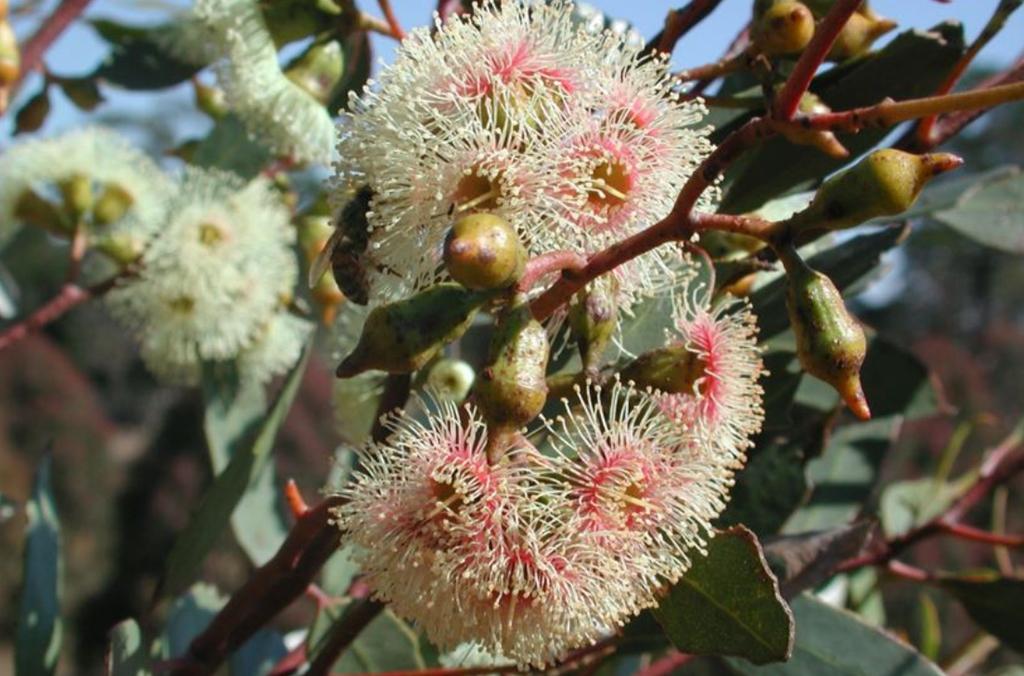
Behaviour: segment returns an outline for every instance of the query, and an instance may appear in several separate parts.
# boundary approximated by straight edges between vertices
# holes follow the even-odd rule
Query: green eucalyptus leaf
[[[794,601],[792,607],[796,620],[796,639],[791,659],[787,663],[756,667],[740,660],[729,659],[728,664],[736,673],[754,676],[891,676],[941,676],[942,672],[922,655],[903,642],[878,629],[865,624],[853,613],[835,608],[805,594]]]
[[[366,626],[333,666],[331,673],[370,673],[422,669],[427,666],[421,648],[418,636],[412,628],[386,608],[381,612]],[[310,660],[314,659],[325,644],[335,626],[346,619],[348,612],[359,609],[366,600],[356,600],[345,605],[328,608],[321,608],[307,639],[307,650]]]
[[[1021,218],[1021,205],[1024,201],[1024,174],[1018,169],[992,181],[978,180],[972,187],[962,194],[953,207],[936,213],[935,218],[969,238],[985,245],[1014,254],[1024,254],[1024,222]]]
[[[288,652],[283,636],[279,632],[265,628],[258,631],[240,648],[231,655],[228,666],[232,676],[264,676],[271,673],[274,667]]]
[[[61,558],[60,523],[53,497],[51,479],[52,459],[46,454],[38,464],[30,498],[26,504],[27,523],[25,537],[23,580],[15,639],[15,675],[20,676],[40,676],[54,673],[61,649],[63,624],[60,614],[60,600],[63,583],[63,563]]]
[[[148,28],[128,26],[110,20],[94,19],[89,21],[100,37],[110,45],[110,53],[90,76],[132,90],[150,90],[166,88],[183,82],[200,70],[200,66],[184,62],[173,57],[160,46],[154,36],[172,29],[170,24]]]
[[[186,654],[192,640],[202,632],[227,601],[214,586],[206,583],[196,583],[184,594],[174,600],[170,607],[164,627],[163,638],[169,656],[174,657]]]
[[[707,557],[696,555],[690,570],[676,583],[653,613],[676,648],[690,655],[733,655],[742,657],[757,665],[789,659],[793,643],[792,614],[780,595],[776,579],[768,567],[756,537],[748,530],[740,526],[718,533],[709,543]]]
[[[1024,606],[1024,578],[1001,576],[993,571],[943,578],[938,583],[940,587],[953,594],[958,599],[972,619],[986,631],[995,636],[1008,646],[1019,653],[1024,654],[1024,634],[1022,630],[1021,611]]]
[[[308,345],[302,357],[287,379],[282,389],[251,443],[233,453],[226,467],[216,478],[183,532],[178,537],[168,558],[164,574],[158,589],[158,594],[173,593],[186,587],[194,578],[202,562],[230,520],[233,513],[248,491],[258,486],[270,462],[270,454],[278,431],[286,416],[297,393],[312,349]]]
[[[892,415],[901,415],[907,420],[916,420],[936,414],[942,407],[937,387],[930,371],[916,356],[894,343],[876,335],[871,337],[869,346],[861,372],[861,381],[874,417],[884,417]]]
[[[969,472],[955,481],[938,481],[930,477],[893,483],[888,485],[882,493],[879,504],[879,511],[885,534],[890,537],[897,537],[941,514],[971,487],[976,479],[976,472]]]
[[[217,120],[211,132],[197,145],[191,160],[197,166],[227,170],[247,179],[255,177],[271,159],[271,152],[252,138],[239,118],[231,113]]]

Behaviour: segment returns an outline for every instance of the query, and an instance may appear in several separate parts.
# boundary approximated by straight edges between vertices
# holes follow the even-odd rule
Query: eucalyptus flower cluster
[[[664,57],[644,55],[629,33],[589,30],[566,1],[545,3],[483,2],[467,15],[409,33],[394,62],[349,103],[350,114],[340,123],[335,198],[339,208],[357,188],[371,191],[365,263],[374,299],[392,299],[444,279],[442,247],[452,220],[481,210],[506,219],[532,256],[565,250],[588,254],[635,233],[667,215],[681,186],[710,148],[707,128],[699,126],[704,109],[699,102],[681,102],[673,87]],[[615,270],[626,308],[647,289],[663,286],[671,278],[676,260],[671,251],[655,250]]]

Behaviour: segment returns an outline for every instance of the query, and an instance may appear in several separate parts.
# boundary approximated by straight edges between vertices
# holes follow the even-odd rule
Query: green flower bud
[[[893,149],[882,149],[872,153],[850,168],[831,177],[818,190],[810,205],[790,218],[786,226],[792,230],[836,230],[851,227],[877,217],[899,215],[912,205],[927,182],[937,175],[960,166],[962,159],[947,153],[916,155]]]
[[[475,314],[486,299],[484,295],[468,291],[459,285],[449,283],[435,285],[409,298],[377,307],[369,314],[356,347],[338,366],[337,377],[348,378],[368,370],[380,370],[392,373],[407,373],[423,367],[449,342],[461,336],[469,326]]]
[[[841,159],[847,157],[850,153],[839,141],[833,132],[829,131],[787,127],[782,130],[782,134],[792,143],[813,146],[832,158]],[[807,91],[801,98],[798,108],[799,112],[805,115],[815,115],[831,112],[830,108],[819,97]]]
[[[622,380],[631,381],[642,387],[650,387],[669,394],[695,394],[695,384],[705,373],[705,360],[699,355],[690,351],[683,345],[672,345],[650,351],[640,356],[628,365],[622,372]]]
[[[50,112],[51,106],[47,87],[44,85],[43,89],[29,100],[17,113],[15,117],[15,133],[21,133],[34,132],[42,126]]]
[[[30,189],[26,189],[19,197],[14,210],[15,216],[21,221],[47,230],[54,233],[63,235],[68,233],[69,227],[66,219],[57,206]]]
[[[756,47],[769,56],[796,54],[802,51],[810,41],[814,34],[815,22],[812,12],[804,3],[790,0],[777,0],[771,3],[763,2],[755,4],[755,16],[751,30],[751,40]]]
[[[336,87],[342,78],[345,68],[343,51],[339,42],[333,41],[314,43],[285,69],[285,76],[319,102],[326,105],[332,98]]]
[[[489,213],[475,213],[459,219],[449,232],[444,245],[444,262],[451,277],[469,289],[486,290],[506,288],[516,283],[524,272],[527,254],[517,234],[503,218]]]
[[[456,359],[440,359],[433,365],[427,378],[427,384],[441,397],[460,403],[467,397],[475,379],[475,373],[472,367],[467,362]]]
[[[21,58],[16,36],[6,18],[6,11],[0,15],[0,87],[7,87],[16,81],[20,73]]]
[[[92,210],[94,199],[92,183],[88,176],[76,174],[59,182],[58,186],[63,197],[65,210],[73,222],[78,222]]]
[[[869,15],[858,12],[851,15],[841,31],[829,53],[828,58],[835,61],[843,61],[866,53],[878,38],[896,28],[897,22],[880,16],[873,12]]]
[[[500,318],[491,341],[488,363],[481,371],[474,390],[475,400],[489,427],[489,436],[494,437],[517,430],[535,418],[544,407],[548,393],[546,374],[549,355],[549,344],[545,328],[531,315],[528,304],[524,303],[511,309]]]
[[[604,275],[594,280],[574,296],[570,302],[568,317],[573,334],[578,344],[585,371],[594,372],[599,368],[601,358],[615,332],[618,320],[618,284],[614,275]]]
[[[122,232],[108,234],[97,239],[91,246],[123,267],[128,265],[138,260],[142,253],[144,248],[143,242],[138,238],[128,233]]]
[[[194,100],[197,108],[212,119],[217,120],[223,118],[229,111],[224,91],[218,87],[204,84],[198,78],[193,78],[192,82],[194,93]]]
[[[779,253],[786,269],[788,282],[787,295],[787,307],[796,339],[798,359],[806,372],[832,385],[856,416],[865,420],[872,416],[860,382],[860,369],[866,355],[866,339],[862,327],[847,310],[840,293],[828,276],[810,268],[791,250]]]
[[[108,225],[119,221],[133,205],[134,199],[124,188],[115,184],[106,184],[96,201],[93,210],[93,217],[95,222],[101,225]]]

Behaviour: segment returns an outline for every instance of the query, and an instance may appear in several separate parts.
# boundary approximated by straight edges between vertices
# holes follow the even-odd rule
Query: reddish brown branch
[[[403,30],[391,5],[390,0],[378,0],[378,3],[388,25],[392,36],[399,40],[403,40],[407,34]]]
[[[204,631],[192,641],[185,663],[177,665],[171,673],[187,676],[213,673],[231,652],[238,648],[262,626],[305,592],[319,570],[339,545],[341,532],[330,523],[332,509],[343,503],[340,497],[329,497],[303,515],[296,523],[275,556],[256,571],[214,618]]]
[[[530,260],[527,264],[522,277],[516,285],[516,289],[521,292],[529,291],[538,281],[547,275],[561,271],[567,274],[571,274],[580,270],[586,265],[586,259],[578,253],[569,251],[558,251],[540,255]]]
[[[859,8],[864,0],[836,0],[830,11],[817,26],[813,38],[802,53],[785,84],[775,101],[773,108],[773,114],[776,119],[789,120],[796,114],[801,99],[806,92],[818,69],[824,61],[840,33],[852,14]]]
[[[37,31],[21,48],[21,71],[10,92],[11,100],[29,73],[41,67],[43,58],[46,52],[62,33],[86,8],[92,0],[63,0],[43,22]]]
[[[670,10],[665,20],[664,28],[647,45],[644,51],[651,53],[656,50],[667,54],[671,54],[679,40],[704,19],[720,4],[722,0],[692,0],[689,4],[679,10]]]
[[[1024,449],[1018,449],[1016,443],[1007,443],[994,450],[982,466],[974,484],[945,512],[900,536],[884,541],[872,551],[845,561],[838,566],[837,573],[867,566],[887,566],[899,555],[913,545],[923,540],[939,534],[949,533],[959,525],[966,513],[990,494],[992,490],[1024,470]],[[992,536],[999,539],[1003,536]]]
[[[114,286],[119,277],[115,277],[100,284],[90,287],[83,287],[73,283],[67,283],[63,285],[57,295],[36,310],[30,315],[0,333],[0,352],[46,326],[61,317],[70,310],[86,301],[104,294]]]
[[[942,528],[945,533],[960,539],[1001,547],[1020,548],[1024,547],[1024,535],[1010,535],[990,532],[960,523],[943,523]]]

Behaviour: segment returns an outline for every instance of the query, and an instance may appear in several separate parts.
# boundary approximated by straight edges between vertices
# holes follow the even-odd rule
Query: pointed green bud
[[[699,355],[690,351],[683,345],[671,345],[647,352],[628,364],[621,374],[623,380],[632,381],[642,387],[650,387],[669,394],[694,394],[696,382],[705,374],[705,360]]]
[[[877,217],[898,215],[911,207],[926,183],[937,175],[960,166],[962,159],[947,153],[916,155],[893,149],[883,149],[873,152],[853,166],[831,177],[818,190],[810,205],[790,218],[786,226],[792,232],[803,230],[837,230],[854,226]]]
[[[618,321],[618,284],[614,275],[606,274],[594,280],[572,298],[569,306],[568,317],[573,336],[578,344],[585,371],[594,372],[600,367],[600,360],[615,332]]]
[[[857,417],[866,420],[872,416],[860,382],[860,369],[866,354],[866,339],[862,327],[846,308],[840,292],[828,276],[812,269],[801,260],[794,250],[790,249],[779,253],[787,271],[787,307],[796,339],[798,359],[806,372],[832,385]]]
[[[20,73],[21,58],[16,36],[6,18],[5,13],[0,15],[0,88],[6,87],[12,84],[17,80]]]
[[[771,56],[797,54],[805,48],[813,36],[815,28],[815,19],[810,9],[803,3],[790,0],[778,0],[774,2],[760,2],[755,4],[755,15],[751,30],[751,41],[762,52]]]
[[[489,434],[493,437],[519,429],[535,418],[541,411],[546,403],[548,392],[546,373],[549,355],[549,345],[546,329],[531,315],[528,304],[522,303],[504,313],[498,321],[490,346],[487,365],[480,371],[474,391],[475,400],[489,428]]]
[[[91,244],[93,248],[102,253],[121,266],[124,267],[138,260],[144,249],[144,244],[140,239],[126,232],[105,234]]]
[[[337,41],[332,40],[327,42],[315,42],[285,69],[285,76],[319,102],[326,105],[333,97],[336,87],[342,78],[345,69],[344,56],[341,46]]]
[[[833,158],[840,159],[847,157],[849,152],[831,131],[786,127],[780,131],[790,142],[801,145],[806,145],[814,147]],[[816,95],[807,91],[801,98],[798,107],[799,112],[808,116],[831,112],[830,108]]]
[[[197,78],[193,78],[192,82],[193,86],[195,104],[198,109],[214,120],[218,120],[222,118],[229,112],[229,108],[224,91],[218,87],[204,84]]]
[[[47,230],[54,233],[63,235],[68,233],[70,229],[66,218],[57,206],[30,189],[25,189],[19,197],[15,207],[15,216],[21,221]]]
[[[87,214],[91,212],[94,200],[92,182],[86,175],[76,174],[59,182],[58,186],[63,197],[65,210],[73,222],[78,222]]]
[[[829,53],[828,58],[835,61],[842,61],[859,56],[869,51],[873,43],[879,38],[897,27],[896,22],[871,12],[870,15],[858,12],[852,14],[840,33]]]
[[[446,268],[453,279],[470,289],[487,290],[506,288],[518,282],[524,271],[527,258],[527,253],[514,229],[502,217],[489,213],[475,213],[459,219],[451,229],[445,241],[443,254]]]
[[[440,352],[444,345],[461,336],[470,325],[475,314],[486,299],[485,295],[472,292],[459,285],[448,283],[433,286],[407,299],[376,307],[368,316],[355,350],[342,361],[337,370],[337,377],[348,378],[368,370],[379,370],[391,373],[407,373],[421,368]]]
[[[427,379],[427,383],[431,389],[441,397],[459,403],[465,400],[475,380],[475,373],[471,365],[464,361],[457,359],[439,359],[431,368]]]
[[[115,184],[106,184],[96,201],[93,210],[93,217],[95,222],[101,225],[108,225],[119,221],[133,205],[134,199],[124,188]]]

